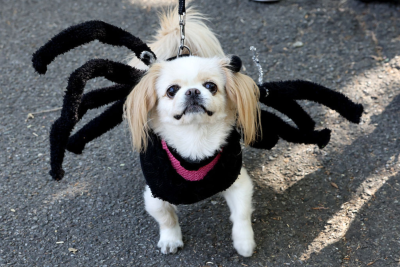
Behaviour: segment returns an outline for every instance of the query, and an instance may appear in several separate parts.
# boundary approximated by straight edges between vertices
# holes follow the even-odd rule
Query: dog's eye
[[[217,85],[212,82],[207,82],[202,85],[207,89],[214,95],[217,91],[218,87],[217,89]]]
[[[172,99],[178,91],[181,88],[177,85],[173,85],[171,86],[167,89],[166,95],[168,96],[168,97]]]

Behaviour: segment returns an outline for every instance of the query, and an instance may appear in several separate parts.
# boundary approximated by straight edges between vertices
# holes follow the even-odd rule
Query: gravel
[[[186,246],[175,255],[162,255],[157,247],[158,227],[144,210],[142,196],[144,183],[137,154],[131,151],[126,127],[120,126],[91,143],[81,156],[67,154],[64,162],[66,177],[60,182],[51,181],[49,174],[49,146],[48,137],[50,126],[59,115],[59,111],[38,114],[27,120],[27,114],[60,107],[68,74],[91,58],[106,58],[124,62],[129,52],[126,48],[116,48],[93,42],[58,58],[51,64],[45,77],[34,73],[30,62],[32,53],[53,36],[67,27],[86,20],[99,19],[121,27],[147,41],[157,28],[156,12],[161,6],[161,1],[126,0],[118,1],[68,1],[2,0],[0,6],[0,154],[0,266],[374,266],[398,266],[400,258],[399,192],[400,188],[400,62],[400,6],[391,4],[367,4],[354,0],[329,1],[286,0],[273,4],[263,4],[241,0],[196,0],[196,7],[210,18],[209,24],[218,35],[226,53],[241,56],[247,74],[257,79],[257,71],[251,60],[250,45],[256,46],[267,80],[307,79],[345,93],[352,99],[364,104],[366,110],[361,125],[351,125],[335,113],[319,105],[304,101],[303,105],[318,122],[318,128],[328,127],[333,130],[331,143],[323,150],[311,146],[293,145],[282,141],[271,151],[245,149],[244,163],[255,182],[253,223],[257,246],[256,253],[250,258],[239,257],[231,244],[231,227],[228,208],[221,197],[216,196],[194,205],[180,207],[179,215]],[[88,84],[88,90],[109,85],[104,79],[95,79]],[[78,127],[100,112],[90,111]]]

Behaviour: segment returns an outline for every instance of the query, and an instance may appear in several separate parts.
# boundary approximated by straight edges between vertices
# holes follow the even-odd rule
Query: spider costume
[[[73,72],[69,78],[61,115],[53,124],[50,134],[51,160],[51,176],[56,180],[61,180],[64,175],[62,164],[66,150],[81,155],[85,145],[121,123],[123,119],[123,108],[126,98],[146,72],[121,63],[108,60],[96,59],[88,62]],[[140,156],[143,173],[154,196],[174,204],[187,204],[199,201],[229,188],[239,175],[242,163],[240,140],[240,133],[234,128],[227,139],[227,145],[213,156],[198,163],[188,162],[161,140],[159,136],[151,132],[149,146]],[[324,105],[336,111],[350,122],[359,123],[363,110],[362,105],[354,103],[344,95],[312,82],[298,80],[294,81],[266,82],[258,85],[260,92],[259,102],[273,108],[289,117],[298,127],[294,127],[269,111],[261,111],[262,138],[253,142],[250,146],[261,149],[272,149],[280,138],[292,143],[316,144],[321,148],[325,147],[330,139],[330,129],[315,130],[315,122],[295,100],[310,100]],[[96,40],[111,45],[128,47],[147,66],[156,61],[156,55],[140,39],[121,29],[101,21],[89,21],[64,30],[54,37],[46,44],[34,53],[32,61],[35,69],[39,74],[45,74],[48,66],[57,56],[86,43]],[[97,117],[92,120],[70,137],[73,128],[89,109],[94,109],[111,103],[113,104]],[[86,81],[100,76],[118,84],[83,94]],[[242,62],[238,57],[232,56],[230,63],[230,69],[235,72],[240,72]],[[187,179],[186,174],[193,178],[200,173],[202,177]]]

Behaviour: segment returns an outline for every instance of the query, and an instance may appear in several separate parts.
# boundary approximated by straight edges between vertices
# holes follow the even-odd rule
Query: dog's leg
[[[153,197],[151,193],[150,189],[147,185],[144,193],[145,207],[148,213],[159,223],[160,229],[160,239],[158,243],[158,247],[160,247],[163,254],[176,253],[179,247],[183,247],[181,228],[180,228],[177,215],[176,214],[176,207],[169,203]]]
[[[253,187],[252,182],[246,170],[242,167],[241,172],[238,178],[232,186],[226,190],[223,194],[231,211],[231,215],[230,218],[233,223],[232,235],[234,247],[241,256],[250,257],[253,253],[255,246],[253,229],[251,223],[251,215],[253,210],[252,205],[252,199]]]

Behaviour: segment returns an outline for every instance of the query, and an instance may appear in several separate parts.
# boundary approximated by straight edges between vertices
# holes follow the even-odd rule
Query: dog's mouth
[[[174,116],[174,117],[176,120],[180,120],[182,117],[184,115],[192,113],[205,113],[209,116],[212,116],[213,114],[213,112],[206,109],[203,105],[195,104],[190,104],[192,105],[188,105],[182,113]]]

